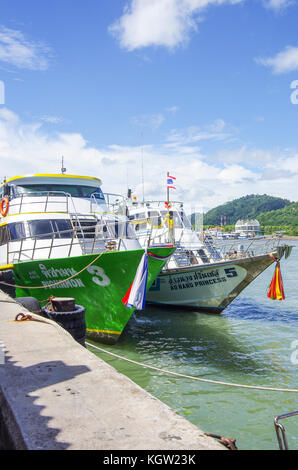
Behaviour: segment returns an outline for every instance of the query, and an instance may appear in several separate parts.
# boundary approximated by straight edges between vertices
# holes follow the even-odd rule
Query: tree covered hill
[[[226,223],[228,225],[233,225],[240,219],[257,219],[261,225],[268,225],[264,218],[266,214],[271,212],[285,209],[293,205],[289,200],[266,195],[256,195],[252,194],[233,200],[208,211],[204,216],[204,225],[220,225],[221,221],[221,217],[225,217]],[[289,209],[289,214],[293,215],[296,210]],[[273,214],[270,215],[274,218]],[[298,214],[298,208],[297,210],[297,216]]]
[[[261,226],[298,226],[298,203],[294,203],[289,205],[288,205],[281,209],[276,210],[262,213],[258,216],[258,220]]]

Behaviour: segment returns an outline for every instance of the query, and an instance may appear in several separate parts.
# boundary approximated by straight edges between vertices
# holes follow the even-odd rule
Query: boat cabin
[[[1,203],[0,208],[0,263],[5,264],[32,259],[66,256],[77,256],[107,249],[139,249],[140,245],[132,228],[126,218],[109,214],[104,196],[101,189],[101,182],[98,178],[69,175],[40,175],[18,176],[4,182],[0,188]]]

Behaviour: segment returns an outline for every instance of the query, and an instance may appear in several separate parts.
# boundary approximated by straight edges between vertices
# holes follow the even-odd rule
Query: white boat
[[[133,283],[139,266],[143,259],[147,259],[147,283],[145,287],[149,288],[174,248],[164,247],[151,250],[152,256],[144,256],[144,252],[125,216],[110,215],[101,188],[101,180],[93,177],[61,174],[38,174],[12,177],[5,181],[0,187],[0,272],[13,272],[16,288],[16,297],[31,296],[35,297],[40,301],[54,296],[75,298],[76,302],[86,308],[86,319],[87,335],[96,340],[112,343],[116,342],[133,312],[134,303],[128,307],[123,302],[123,298]]]
[[[191,225],[189,220],[185,214],[182,202],[149,201],[139,202],[135,199],[113,195],[109,195],[110,210],[116,213],[128,215],[142,246],[148,250],[157,244],[172,243],[177,247],[175,251],[160,273],[147,294],[147,303],[189,308],[217,313],[221,312],[239,295],[241,291],[274,262],[274,258],[281,258],[286,248],[280,244],[280,239],[261,239],[249,241],[245,245],[241,239],[241,245],[235,240],[233,244],[229,239],[227,250],[217,248],[210,238],[202,241]]]

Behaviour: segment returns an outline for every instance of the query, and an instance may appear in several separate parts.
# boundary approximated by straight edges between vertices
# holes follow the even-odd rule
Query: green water
[[[266,297],[266,292],[274,271],[273,265],[256,280],[219,316],[157,308],[148,308],[133,317],[116,345],[103,348],[122,356],[157,367],[192,376],[243,384],[279,388],[298,388],[298,357],[291,342],[298,340],[298,243],[294,241],[295,247],[290,258],[282,260],[281,267],[286,297],[285,301],[272,301]],[[97,352],[101,358],[190,421],[205,431],[236,439],[238,449],[279,449],[273,422],[275,416],[298,410],[298,394],[233,388],[220,385],[207,384],[142,368]],[[298,416],[283,420],[290,449],[298,449]]]

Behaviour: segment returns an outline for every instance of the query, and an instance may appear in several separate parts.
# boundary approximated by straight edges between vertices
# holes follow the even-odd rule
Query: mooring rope
[[[126,361],[139,366],[160,372],[167,374],[173,375],[178,377],[185,378],[197,381],[214,384],[226,386],[258,390],[269,391],[298,393],[298,389],[288,389],[267,387],[251,385],[239,384],[220,381],[191,376],[175,372],[170,371],[153,366],[138,362],[124,357],[116,354],[94,345],[90,343],[86,342],[86,345],[91,347],[102,352],[112,356],[118,359]]]

